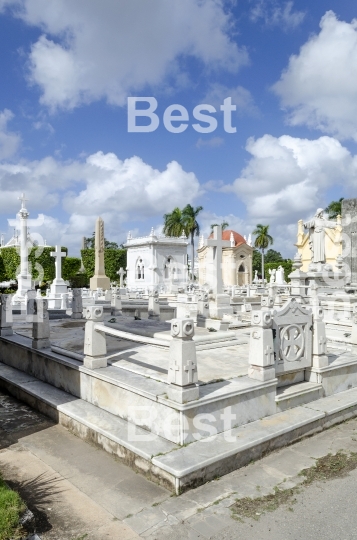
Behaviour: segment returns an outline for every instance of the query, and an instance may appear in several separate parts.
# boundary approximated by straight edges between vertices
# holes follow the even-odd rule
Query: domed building
[[[240,286],[252,283],[252,262],[253,248],[250,241],[235,231],[230,229],[222,231],[222,278],[224,286]],[[217,248],[206,245],[202,236],[197,252],[198,256],[199,280],[199,284],[202,285],[207,283],[210,284],[209,267],[213,258],[212,251]],[[209,237],[209,239],[213,238],[213,232]]]

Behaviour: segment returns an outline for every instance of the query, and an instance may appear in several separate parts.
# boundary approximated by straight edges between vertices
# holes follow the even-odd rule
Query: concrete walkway
[[[154,540],[172,540],[220,538],[227,532],[229,538],[247,539],[252,535],[251,526],[232,520],[230,507],[237,498],[249,496],[256,497],[271,493],[276,486],[292,487],[302,482],[299,471],[313,465],[318,458],[341,449],[357,452],[357,418],[284,449],[277,451],[257,462],[177,497],[140,476],[103,451],[86,443],[13,398],[0,393],[0,469],[5,479],[19,489],[35,514],[40,525],[37,531],[42,540],[76,540],[148,538]]]

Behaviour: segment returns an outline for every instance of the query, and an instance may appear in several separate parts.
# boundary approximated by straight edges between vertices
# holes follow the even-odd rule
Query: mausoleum
[[[127,249],[127,277],[126,286],[130,289],[145,289],[151,287],[164,287],[167,292],[177,292],[178,288],[185,286],[187,282],[187,249],[188,241],[186,236],[176,237],[168,237],[155,234],[154,229],[152,229],[150,235],[144,237],[132,238],[131,233],[128,234],[127,241],[125,245]]]
[[[253,247],[238,233],[232,230],[224,230],[222,233],[222,278],[224,286],[232,286],[236,285],[240,286],[250,284],[252,280],[252,261]],[[198,250],[199,270],[199,282],[201,286],[206,283],[210,284],[210,262],[212,258],[212,252],[216,247],[211,245],[212,233],[206,242],[201,238]]]

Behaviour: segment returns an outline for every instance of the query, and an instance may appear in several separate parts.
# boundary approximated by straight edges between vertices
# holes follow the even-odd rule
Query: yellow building
[[[341,216],[337,216],[335,228],[324,228],[325,236],[324,234],[325,242],[325,252],[326,264],[331,265],[335,270],[336,258],[342,254],[342,233]],[[309,239],[309,231],[305,232],[303,220],[299,220],[298,223],[297,244],[298,252],[301,256],[303,265],[301,269],[302,271],[307,272],[312,259],[312,254]]]

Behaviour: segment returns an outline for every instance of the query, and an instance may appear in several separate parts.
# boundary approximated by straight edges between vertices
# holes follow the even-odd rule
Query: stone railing
[[[171,321],[171,340],[162,340],[138,335],[116,329],[103,324],[104,315],[102,306],[88,306],[85,311],[86,320],[84,346],[84,367],[91,369],[107,367],[107,358],[106,335],[111,335],[139,343],[157,346],[169,349],[168,374],[168,399],[181,403],[196,400],[199,396],[197,369],[196,346],[193,340],[194,334],[194,319],[175,319]]]

